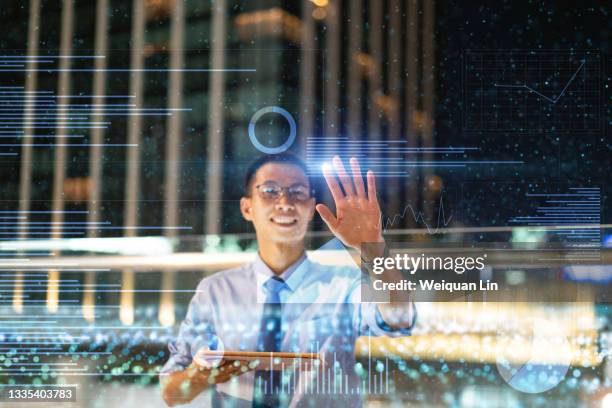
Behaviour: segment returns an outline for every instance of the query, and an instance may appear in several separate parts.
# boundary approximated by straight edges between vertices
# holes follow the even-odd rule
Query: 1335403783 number
[[[9,401],[16,402],[20,401],[25,402],[44,401],[72,402],[76,401],[76,386],[39,386],[35,387],[21,386],[9,386],[0,391],[0,401]]]

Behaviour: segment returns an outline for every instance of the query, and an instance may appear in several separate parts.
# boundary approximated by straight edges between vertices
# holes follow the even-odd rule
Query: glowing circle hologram
[[[543,393],[555,387],[564,380],[571,363],[573,357],[571,345],[568,341],[565,329],[545,319],[537,318],[533,321],[532,334],[523,337],[515,335],[497,357],[496,365],[499,373],[506,383],[520,392],[531,394]]]
[[[268,106],[257,111],[252,117],[249,123],[248,130],[249,137],[253,145],[260,151],[267,154],[275,154],[284,152],[294,143],[296,136],[296,122],[290,113],[286,110],[277,106]],[[283,116],[289,124],[290,128],[289,135],[286,141],[280,145],[275,147],[268,147],[259,142],[255,133],[255,126],[258,120],[264,115],[270,113],[277,113]]]

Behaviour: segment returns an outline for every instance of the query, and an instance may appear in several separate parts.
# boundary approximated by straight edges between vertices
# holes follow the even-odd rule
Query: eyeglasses
[[[268,200],[276,200],[280,198],[281,194],[285,194],[288,199],[292,201],[299,201],[301,202],[309,200],[313,196],[313,191],[302,185],[298,185],[287,187],[282,187],[276,184],[270,183],[257,185],[256,188],[261,198]]]

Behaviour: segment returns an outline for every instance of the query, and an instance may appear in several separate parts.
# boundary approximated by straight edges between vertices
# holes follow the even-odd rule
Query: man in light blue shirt
[[[304,236],[316,210],[337,238],[345,245],[361,252],[362,243],[383,242],[374,175],[368,170],[366,192],[358,162],[351,158],[352,179],[339,158],[334,157],[333,168],[324,166],[324,175],[335,202],[336,215],[325,205],[315,203],[306,167],[297,157],[287,154],[264,156],[250,167],[246,175],[245,196],[241,200],[241,213],[255,228],[259,249],[256,260],[242,267],[217,273],[200,281],[176,340],[169,347],[171,355],[161,373],[162,396],[168,405],[187,403],[213,385],[213,407],[360,407],[363,380],[357,367],[354,348],[357,337],[364,335],[408,335],[414,323],[416,312],[407,292],[391,295],[389,304],[361,303],[361,288],[367,278],[358,268],[324,266],[310,261],[305,254]],[[257,370],[256,366],[224,359],[208,365],[199,358],[198,352],[209,349],[226,350],[319,353],[324,363],[308,369],[289,367],[285,370]],[[391,281],[402,279],[396,271],[388,271],[376,278]],[[361,253],[362,261],[369,262],[380,253]]]

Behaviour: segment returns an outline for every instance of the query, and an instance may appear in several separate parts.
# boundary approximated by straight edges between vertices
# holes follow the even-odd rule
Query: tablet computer
[[[319,354],[315,353],[270,352],[238,351],[224,350],[226,351],[216,350],[203,350],[198,353],[198,357],[213,362],[217,362],[221,360],[253,362],[258,369],[265,369],[280,370],[288,368],[296,368],[297,365],[302,369],[313,369],[323,364]]]

